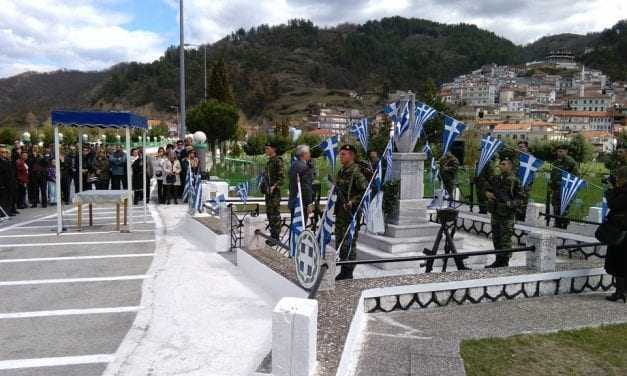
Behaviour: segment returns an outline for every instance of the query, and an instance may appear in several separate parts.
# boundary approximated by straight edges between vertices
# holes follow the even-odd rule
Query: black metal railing
[[[277,247],[287,251],[289,251],[289,246],[285,243],[277,239],[273,238],[267,233],[264,232],[259,229],[257,229],[256,231],[255,229],[255,234],[267,240],[269,240],[275,243],[275,247]]]
[[[457,230],[463,231],[467,233],[483,236],[490,238],[492,234],[491,225],[489,222],[485,222],[480,220],[476,220],[471,218],[466,218],[459,216],[457,221],[455,225]],[[523,239],[528,233],[527,231],[516,229],[515,228],[513,234],[517,241],[517,245],[524,245]],[[430,222],[437,223],[436,217],[436,213],[430,213]],[[467,224],[468,221],[471,224]],[[487,229],[489,226],[489,230]]]
[[[259,204],[250,204],[254,206],[254,209],[242,209],[237,207],[233,203],[228,205],[230,217],[229,219],[230,223],[230,250],[233,251],[237,248],[241,247],[241,243],[243,235],[242,233],[242,229],[244,226],[244,221],[247,216],[255,217],[259,215]]]
[[[486,255],[490,255],[507,254],[521,252],[535,252],[535,246],[528,247],[516,248],[501,250],[492,250],[468,252],[453,254],[440,254],[436,255],[414,256],[391,258],[357,260],[337,261],[336,266],[349,265],[358,265],[371,264],[388,263],[435,260],[442,259],[447,260],[451,258],[462,257],[466,257]]]
[[[600,242],[578,242],[569,244],[565,244],[568,239],[562,239],[562,244],[556,247],[557,252],[562,251],[566,251],[569,258],[573,258],[573,254],[580,254],[586,260],[592,257],[596,257],[602,259],[606,257],[606,253],[604,250],[605,244]]]
[[[564,216],[555,215],[541,212],[539,215],[546,218],[547,226],[547,228],[550,224],[550,220],[553,219],[561,219],[569,221],[569,222],[585,224],[597,225],[601,225],[601,223],[592,221],[590,221]]]

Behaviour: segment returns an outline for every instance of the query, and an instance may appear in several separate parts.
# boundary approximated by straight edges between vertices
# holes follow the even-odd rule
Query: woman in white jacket
[[[177,199],[178,187],[180,187],[181,183],[180,175],[181,171],[181,167],[180,163],[177,159],[174,151],[171,151],[168,158],[164,160],[163,168],[165,179],[164,183],[166,195],[166,204],[170,204],[172,198],[174,200],[174,204],[178,204]]]
[[[164,161],[166,160],[164,147],[160,147],[156,156],[152,157],[150,161],[152,165],[152,169],[154,174],[154,177],[157,181],[158,201],[159,204],[164,204],[166,199],[163,184],[165,175],[163,167]]]

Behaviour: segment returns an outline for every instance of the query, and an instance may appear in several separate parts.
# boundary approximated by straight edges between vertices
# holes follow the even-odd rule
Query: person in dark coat
[[[42,208],[47,208],[47,173],[50,161],[40,154],[40,150],[38,146],[33,146],[31,155],[28,162],[29,168],[29,199],[32,208],[36,208],[41,199]]]
[[[0,147],[0,192],[4,192],[0,196],[0,205],[5,213],[1,213],[2,215],[15,216],[15,214],[12,210],[13,206],[12,195],[8,193],[12,190],[12,186],[17,187],[17,184],[14,173],[11,167],[11,155],[7,148],[4,145]]]
[[[605,222],[627,232],[627,167],[621,167],[616,172],[615,181],[610,187],[607,193],[607,200],[609,211]],[[627,237],[619,244],[611,245],[607,246],[607,252],[605,262],[605,269],[608,274],[614,276],[615,280],[616,289],[615,293],[605,299],[612,301],[619,301],[626,302],[626,294],[625,283],[627,276]]]
[[[114,190],[127,189],[127,162],[126,155],[122,149],[120,145],[116,145],[116,150],[109,158],[111,173],[111,189]]]
[[[297,145],[295,152],[295,156],[297,159],[291,165],[289,173],[289,197],[288,206],[292,214],[292,216],[296,205],[296,201],[298,189],[297,178],[298,176],[300,179],[301,191],[303,208],[303,212],[305,220],[305,225],[307,222],[308,214],[312,211],[309,207],[313,202],[314,193],[313,189],[314,169],[311,162],[311,158],[309,146],[305,145]]]

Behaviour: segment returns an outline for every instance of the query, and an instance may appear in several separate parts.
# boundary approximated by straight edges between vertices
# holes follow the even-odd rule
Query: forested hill
[[[623,78],[627,71],[625,21],[604,32],[585,36],[571,35],[551,36],[526,46],[519,46],[491,32],[467,24],[447,25],[424,20],[393,17],[358,25],[345,24],[330,28],[320,28],[305,20],[292,20],[287,25],[273,26],[262,25],[249,30],[238,30],[222,40],[208,46],[208,65],[224,56],[238,105],[249,117],[300,114],[309,103],[323,102],[358,106],[357,100],[349,96],[347,89],[372,98],[397,89],[419,89],[428,78],[437,84],[490,63],[513,64],[543,58],[547,51],[561,45],[563,38],[577,52],[583,54],[586,47],[596,47],[602,54],[589,53],[580,57],[592,67],[606,68],[613,78]],[[146,64],[132,63],[120,64],[102,73],[59,72],[46,74],[31,74],[0,80],[0,120],[19,111],[32,111],[41,117],[54,106],[81,107],[87,105],[117,104],[133,108],[147,106],[165,112],[178,103],[178,49],[172,46],[158,61]],[[203,98],[203,48],[187,51],[186,69],[188,86],[188,103],[193,106]]]

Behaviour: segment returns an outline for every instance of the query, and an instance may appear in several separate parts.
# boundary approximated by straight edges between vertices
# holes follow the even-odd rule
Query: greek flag
[[[501,141],[488,135],[481,140],[481,147],[480,156],[476,172],[476,176],[479,176],[487,164],[492,159],[494,155],[503,145],[502,141]]]
[[[240,183],[238,186],[238,194],[240,198],[243,202],[245,205],[247,202],[248,194],[248,190],[249,186],[248,181],[247,181]]]
[[[323,155],[327,158],[329,162],[332,167],[332,170],[335,170],[337,152],[338,150],[338,145],[339,141],[337,136],[334,136],[323,141],[320,145],[323,151]]]
[[[213,211],[215,212],[218,210],[221,203],[226,201],[224,194],[221,194],[214,199],[208,200],[208,203]]]
[[[443,156],[448,152],[451,145],[455,140],[457,136],[461,134],[465,128],[465,125],[457,120],[449,116],[444,115],[445,120],[444,121],[445,125],[443,135],[443,146],[444,144],[443,152]]]
[[[580,189],[586,186],[586,182],[582,179],[576,176],[566,172],[562,171],[560,214],[563,216],[566,211],[567,211],[568,207]]]
[[[544,161],[538,159],[534,156],[530,154],[525,153],[521,153],[520,158],[520,164],[518,173],[520,181],[522,186],[525,187],[533,182],[534,176],[537,171],[541,168],[544,163]]]
[[[194,200],[194,206],[193,210],[197,213],[202,213],[204,209],[204,207],[202,199],[203,196],[202,191],[202,184],[199,182],[196,189]]]
[[[437,163],[434,157],[431,158],[430,173],[430,180],[431,184],[432,184],[439,174],[439,168]]]
[[[421,102],[415,102],[415,120],[411,130],[412,138],[412,142],[415,144],[420,137],[423,132],[424,127],[425,123],[434,117],[437,113],[437,111],[429,106]]]
[[[396,123],[399,107],[400,109],[400,101],[399,101],[388,104],[384,108],[384,113],[394,122],[392,123]]]
[[[296,200],[292,222],[290,228],[291,234],[290,249],[290,253],[291,257],[295,257],[297,250],[297,241],[300,234],[304,231],[305,227],[305,223],[300,182],[300,178],[297,174],[297,184],[298,188]]]
[[[404,133],[404,132],[408,130],[410,126],[409,122],[410,118],[409,101],[406,101],[404,105],[395,125],[395,133],[397,138],[401,137]]]
[[[393,161],[392,154],[392,140],[390,140],[384,152],[383,156],[386,162],[386,170],[384,180],[386,182],[391,180],[392,178],[392,165]]]
[[[358,216],[354,215],[348,229],[348,234],[346,240],[348,243],[348,254],[349,256],[352,250],[352,244],[356,229],[357,221],[357,217]],[[339,251],[337,255],[339,259],[339,256],[340,255]]]
[[[192,173],[191,168],[188,167],[187,171],[186,180],[182,196],[183,201],[185,201],[189,199],[193,189],[194,185]]]
[[[381,188],[383,180],[382,171],[382,163],[380,159],[376,164],[376,168],[373,183],[376,188],[378,192]]]
[[[352,135],[357,138],[360,143],[365,151],[367,152],[368,144],[368,118],[364,118],[356,122],[355,122],[349,130]]]
[[[327,203],[324,213],[322,217],[322,225],[318,228],[318,232],[317,237],[319,244],[322,257],[324,257],[326,252],[326,247],[330,242],[332,238],[334,231],[335,222],[334,209],[336,203],[337,197],[334,185],[330,187]]]
[[[426,153],[427,158],[431,158],[433,156],[433,152],[429,144],[427,143],[426,143],[423,148],[422,151],[424,153]]]
[[[371,192],[372,192],[371,186],[369,185],[362,199],[362,218],[364,223],[368,223],[368,212],[370,207],[370,203],[372,198]]]

